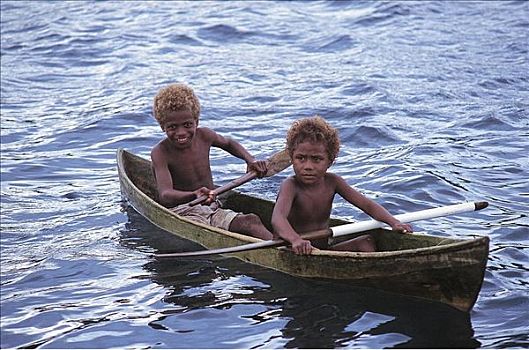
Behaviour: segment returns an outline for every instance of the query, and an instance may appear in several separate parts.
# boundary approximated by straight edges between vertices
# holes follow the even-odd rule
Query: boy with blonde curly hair
[[[328,229],[333,200],[336,193],[375,219],[386,223],[396,230],[404,233],[413,231],[410,225],[402,223],[394,217],[383,207],[365,196],[347,184],[343,178],[333,173],[327,172],[328,168],[332,165],[339,151],[340,143],[337,130],[329,125],[320,115],[295,121],[287,133],[287,148],[289,152],[295,174],[283,181],[278,194],[272,217],[272,225],[276,234],[285,240],[291,243],[293,251],[297,254],[310,254],[314,246],[321,249],[371,252],[376,250],[375,242],[370,235],[364,235],[330,246],[327,239],[309,241],[302,238],[298,233]]]
[[[151,158],[157,186],[159,200],[161,204],[169,208],[179,215],[204,223],[232,231],[249,235],[266,240],[271,239],[272,235],[256,214],[244,214],[221,208],[215,196],[209,155],[211,147],[218,147],[243,160],[247,163],[248,171],[255,171],[260,178],[266,174],[267,166],[265,161],[258,161],[238,142],[231,138],[223,136],[206,127],[198,127],[200,112],[200,103],[194,92],[189,86],[182,84],[171,84],[161,89],[154,99],[153,112],[155,118],[166,135],[164,139],[154,146],[151,152]],[[204,205],[190,206],[187,203],[203,195],[209,196]]]

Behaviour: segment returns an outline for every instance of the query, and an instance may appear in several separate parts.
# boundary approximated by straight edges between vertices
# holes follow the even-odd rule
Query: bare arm
[[[347,184],[343,178],[337,175],[334,175],[336,182],[336,192],[346,200],[357,207],[376,220],[384,222],[391,226],[393,230],[405,233],[413,231],[411,225],[399,221],[387,211],[384,207],[365,196]]]
[[[237,141],[229,137],[226,137],[216,133],[213,130],[207,129],[213,139],[212,144],[214,146],[222,149],[226,151],[234,156],[243,160],[247,163],[247,172],[251,171],[255,171],[259,177],[263,177],[266,173],[267,169],[266,161],[262,160],[257,161],[246,149],[244,146]]]
[[[173,187],[173,182],[166,157],[163,152],[162,145],[158,144],[151,150],[151,158],[154,171],[160,203],[161,204],[167,207],[173,207],[190,201],[201,195],[209,195],[210,189],[203,187],[195,191],[187,191],[175,190]]]
[[[292,178],[288,178],[281,185],[273,211],[271,223],[275,232],[282,238],[292,244],[293,251],[297,254],[310,254],[313,248],[310,241],[302,239],[299,234],[295,232],[288,220],[288,216],[291,210],[295,195],[295,190]]]

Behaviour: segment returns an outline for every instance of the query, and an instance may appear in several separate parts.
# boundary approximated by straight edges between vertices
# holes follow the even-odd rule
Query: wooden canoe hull
[[[373,234],[379,251],[372,253],[350,252],[341,252],[318,250],[307,256],[294,254],[287,248],[271,248],[227,254],[248,263],[266,267],[292,275],[303,277],[335,280],[444,303],[463,311],[469,311],[475,303],[483,281],[488,254],[489,241],[488,236],[465,240],[425,235],[402,235],[383,229],[368,231]],[[204,225],[179,216],[156,202],[156,189],[149,161],[121,149],[117,152],[118,170],[122,194],[133,208],[155,225],[168,232],[198,243],[208,249],[214,249],[261,241],[255,238]],[[268,226],[273,208],[273,202],[253,197],[231,190],[226,197],[226,206],[240,212],[255,212]],[[344,224],[344,220],[332,219],[331,225]]]

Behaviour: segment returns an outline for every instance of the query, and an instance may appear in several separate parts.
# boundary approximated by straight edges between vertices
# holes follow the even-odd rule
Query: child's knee
[[[241,229],[245,231],[250,231],[254,229],[263,225],[260,219],[256,214],[251,213],[249,214],[239,214],[234,220],[235,224]]]
[[[251,213],[247,214],[244,214],[244,219],[248,224],[251,227],[259,226],[263,225],[259,216],[255,214]]]
[[[376,246],[375,241],[371,235],[366,235],[361,238],[361,242],[363,250],[364,251],[368,252],[372,252],[376,251]]]
[[[273,239],[273,235],[266,228],[258,215],[252,213],[248,214],[241,214],[237,216],[235,221],[231,228],[233,228],[235,231],[265,240]]]

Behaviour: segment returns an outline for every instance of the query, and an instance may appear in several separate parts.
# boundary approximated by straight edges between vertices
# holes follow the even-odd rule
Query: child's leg
[[[254,214],[238,214],[232,221],[229,227],[230,231],[236,232],[244,234],[265,240],[269,240],[273,239],[273,235],[263,224],[258,216]]]
[[[363,235],[353,239],[338,243],[330,247],[330,250],[347,251],[370,252],[376,251],[376,247],[374,239],[369,235]]]

